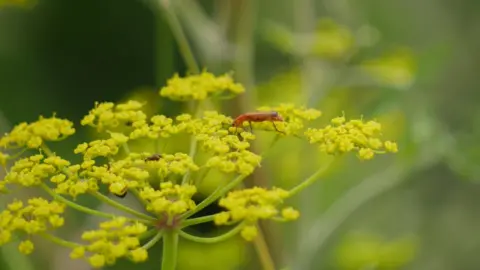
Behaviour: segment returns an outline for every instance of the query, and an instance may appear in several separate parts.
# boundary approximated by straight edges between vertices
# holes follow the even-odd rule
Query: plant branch
[[[213,221],[216,215],[216,214],[212,215],[209,215],[197,218],[188,219],[182,222],[181,227],[182,228],[208,222]]]
[[[191,241],[200,243],[204,243],[209,244],[218,243],[226,240],[238,234],[243,227],[243,223],[241,223],[226,233],[219,236],[213,237],[200,237],[189,234],[183,231],[179,231],[179,235],[184,238]]]
[[[238,177],[222,188],[219,188],[212,193],[204,200],[193,209],[187,212],[182,215],[182,218],[187,218],[196,213],[200,211],[224,195],[233,188],[242,182],[248,175],[239,175]]]
[[[265,239],[263,232],[260,226],[258,225],[257,224],[257,228],[258,234],[257,236],[254,240],[254,246],[259,257],[261,265],[262,265],[262,269],[267,270],[275,270],[275,265],[268,246]]]
[[[324,174],[328,169],[332,163],[334,159],[330,159],[327,163],[325,163],[322,167],[309,177],[293,188],[289,191],[290,197],[295,195],[297,194],[318,180],[320,176]]]
[[[142,222],[151,223],[152,221],[156,221],[157,219],[153,217],[143,213],[137,211],[126,206],[111,199],[97,191],[93,192],[90,192],[91,195],[95,197],[99,200],[113,207],[125,212],[133,215],[139,218],[144,219]]]
[[[174,4],[167,0],[158,0],[160,6],[175,38],[179,47],[182,56],[190,72],[196,74],[200,73],[200,69],[198,64],[193,54],[191,47],[175,12],[173,5]]]

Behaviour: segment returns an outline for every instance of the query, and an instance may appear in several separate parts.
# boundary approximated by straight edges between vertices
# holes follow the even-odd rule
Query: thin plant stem
[[[46,233],[41,233],[40,236],[58,245],[70,248],[75,248],[79,246],[81,246],[77,243],[65,240],[53,235]]]
[[[178,241],[179,234],[176,230],[170,229],[171,230],[166,230],[163,235],[163,246],[162,265],[161,269],[164,270],[175,270],[177,261]]]
[[[164,232],[162,231],[158,231],[155,236],[142,246],[142,248],[146,249],[150,249],[152,247],[162,239]]]
[[[156,218],[143,213],[137,211],[126,206],[111,199],[97,191],[89,193],[95,197],[99,200],[109,205],[125,212],[133,215],[142,219],[144,219],[143,222],[150,222],[158,220]]]
[[[179,47],[180,52],[190,72],[196,74],[200,73],[200,69],[198,64],[194,56],[190,45],[176,14],[174,10],[173,3],[167,0],[158,0],[160,5],[161,6],[166,19],[175,38]]]
[[[192,160],[194,160],[195,155],[196,155],[198,143],[194,135],[191,135],[190,142],[190,146],[189,155]],[[199,117],[201,112],[202,103],[200,102],[195,102],[193,107],[194,115],[195,118]],[[190,172],[189,168],[182,179],[182,184],[186,184],[194,181],[189,181]]]
[[[183,214],[182,217],[184,219],[189,217],[200,211],[215,201],[219,198],[224,195],[233,188],[242,182],[247,176],[248,175],[239,175],[239,176],[222,188],[220,188],[216,190],[212,193],[204,200],[193,209]]]
[[[197,218],[188,219],[182,222],[181,227],[182,228],[183,228],[194,225],[208,222],[213,221],[216,215],[215,213],[214,215],[210,215],[204,216]]]
[[[257,225],[258,234],[257,236],[254,240],[254,245],[256,252],[258,255],[263,269],[266,270],[275,270],[275,265],[268,246],[260,226]]]
[[[330,159],[329,161],[325,163],[322,167],[305,180],[293,188],[289,191],[289,196],[291,197],[297,194],[318,180],[328,169],[332,163],[334,159]]]
[[[49,187],[45,184],[43,183],[39,186],[48,193],[56,200],[66,204],[67,205],[73,209],[74,209],[81,212],[92,215],[107,218],[115,218],[115,215],[99,211],[83,206],[71,201],[64,197],[56,193]]]
[[[226,233],[223,234],[219,236],[213,237],[200,237],[192,235],[180,230],[179,234],[181,237],[194,242],[209,244],[217,243],[228,240],[229,239],[235,236],[240,232],[243,227],[243,223],[241,223]]]
[[[396,186],[403,181],[408,173],[403,169],[408,167],[398,166],[392,165],[392,166],[362,181],[356,186],[347,191],[344,195],[337,199],[333,205],[321,216],[314,221],[310,229],[305,232],[305,237],[302,237],[300,240],[295,269],[309,269],[313,262],[314,258],[318,259],[315,254],[321,254],[319,252],[329,238],[350,215],[357,209],[373,198]]]

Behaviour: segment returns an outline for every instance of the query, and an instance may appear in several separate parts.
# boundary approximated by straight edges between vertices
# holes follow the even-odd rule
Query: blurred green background
[[[171,115],[186,109],[185,104],[165,101],[158,96],[158,89],[175,73],[186,74],[187,70],[161,4],[177,16],[201,66],[217,74],[233,71],[235,78],[247,87],[246,94],[222,104],[222,112],[232,116],[261,106],[289,102],[316,108],[324,112],[320,125],[337,116],[375,118],[383,124],[385,136],[399,141],[400,153],[392,156],[380,156],[372,161],[362,162],[352,156],[339,159],[324,178],[291,203],[301,211],[301,218],[296,222],[285,224],[263,223],[267,240],[277,269],[418,269],[427,270],[480,269],[480,214],[480,165],[480,109],[476,106],[480,97],[476,84],[480,61],[480,1],[414,0],[394,1],[372,0],[175,0],[95,0],[70,0],[2,1],[0,5],[0,131],[5,132],[20,121],[34,121],[40,115],[50,116],[54,112],[77,123],[97,101],[120,101],[129,98],[148,100],[150,111]],[[285,140],[274,149],[274,153],[250,183],[288,188],[307,176],[320,166],[325,157],[308,145],[295,140]],[[252,244],[236,239],[212,246],[180,241],[179,269],[260,269]],[[69,260],[67,250],[39,241],[40,246],[32,257],[19,255],[14,244],[0,248],[0,270],[53,269],[91,269],[84,262]],[[61,232],[65,238],[78,239],[81,231],[94,225],[96,220],[72,214],[70,226]],[[160,249],[152,249],[148,263],[136,266],[123,261],[110,269],[160,269]],[[53,149],[71,159],[73,145],[92,138],[87,129],[79,129],[78,135]],[[216,230],[210,223],[193,228],[200,235],[214,235]],[[202,189],[206,194],[216,183],[212,181]],[[4,204],[8,197],[2,195],[0,203]],[[83,201],[94,207],[95,201]]]

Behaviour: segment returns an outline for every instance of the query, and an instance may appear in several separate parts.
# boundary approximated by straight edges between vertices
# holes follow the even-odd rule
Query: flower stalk
[[[163,244],[162,265],[161,269],[164,270],[176,270],[177,257],[178,243],[178,239],[179,235],[177,231],[172,229],[168,230],[166,230],[163,236]]]

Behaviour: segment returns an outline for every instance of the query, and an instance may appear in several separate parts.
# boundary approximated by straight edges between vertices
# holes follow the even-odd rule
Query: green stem
[[[78,204],[71,201],[56,193],[44,183],[43,183],[39,186],[43,189],[48,193],[56,200],[64,203],[70,207],[81,212],[96,216],[98,216],[106,218],[115,218],[115,215],[110,214],[95,210]]]
[[[137,211],[126,206],[111,199],[97,191],[89,193],[95,197],[99,200],[109,205],[125,212],[133,215],[139,218],[144,219],[142,222],[151,223],[151,221],[156,221],[157,219],[153,217],[143,213]]]
[[[361,207],[367,202],[400,184],[411,171],[404,169],[411,167],[402,165],[397,166],[393,165],[384,170],[362,181],[356,186],[349,190],[335,201],[325,212],[325,213],[312,222],[311,228],[305,231],[303,236],[299,240],[298,252],[296,255],[296,263],[293,269],[310,269],[314,260],[317,260],[322,253],[321,251],[327,241],[351,214]]]
[[[179,231],[179,235],[184,238],[191,241],[200,243],[204,243],[209,244],[218,243],[226,240],[236,235],[240,232],[243,227],[243,223],[241,223],[226,233],[219,236],[213,237],[200,237],[189,234],[183,231]]]
[[[160,241],[164,234],[164,232],[162,231],[158,231],[157,233],[152,239],[142,246],[142,248],[146,249],[150,249],[152,247],[159,241]]]
[[[194,225],[208,222],[213,221],[216,215],[216,214],[212,215],[209,215],[197,218],[188,219],[182,222],[181,227],[182,228],[183,228]]]
[[[262,265],[262,269],[267,270],[275,270],[275,265],[267,244],[263,233],[260,227],[260,226],[257,225],[257,229],[258,233],[257,237],[254,240],[254,246],[259,257],[261,265]]]
[[[173,230],[166,230],[163,236],[163,248],[162,261],[162,265],[161,269],[164,270],[175,270],[176,268],[177,257],[178,243],[178,237],[179,235],[177,231]]]
[[[215,201],[219,198],[224,195],[233,188],[242,182],[248,175],[239,175],[238,177],[222,188],[220,188],[216,190],[208,197],[195,207],[194,209],[187,212],[182,215],[182,218],[187,218],[203,209]]]
[[[200,69],[190,46],[187,38],[177,17],[173,8],[173,3],[167,0],[159,0],[160,4],[165,15],[167,21],[176,40],[180,50],[180,52],[190,72],[196,74],[200,73]]]
[[[194,160],[195,155],[196,155],[198,143],[194,135],[192,135],[190,141],[190,148],[189,155],[192,160]],[[194,117],[197,118],[200,116],[202,104],[201,102],[197,102],[193,104]],[[189,168],[183,177],[182,182],[182,184],[187,184],[189,181],[190,171]]]
[[[79,244],[62,239],[53,235],[46,233],[41,233],[40,235],[44,238],[49,240],[54,243],[68,248],[72,248],[72,249],[77,247],[80,246]]]
[[[317,171],[308,178],[293,188],[289,191],[289,196],[291,197],[297,194],[303,190],[308,187],[316,181],[317,181],[320,176],[325,173],[332,163],[334,159],[331,159],[326,163]]]

